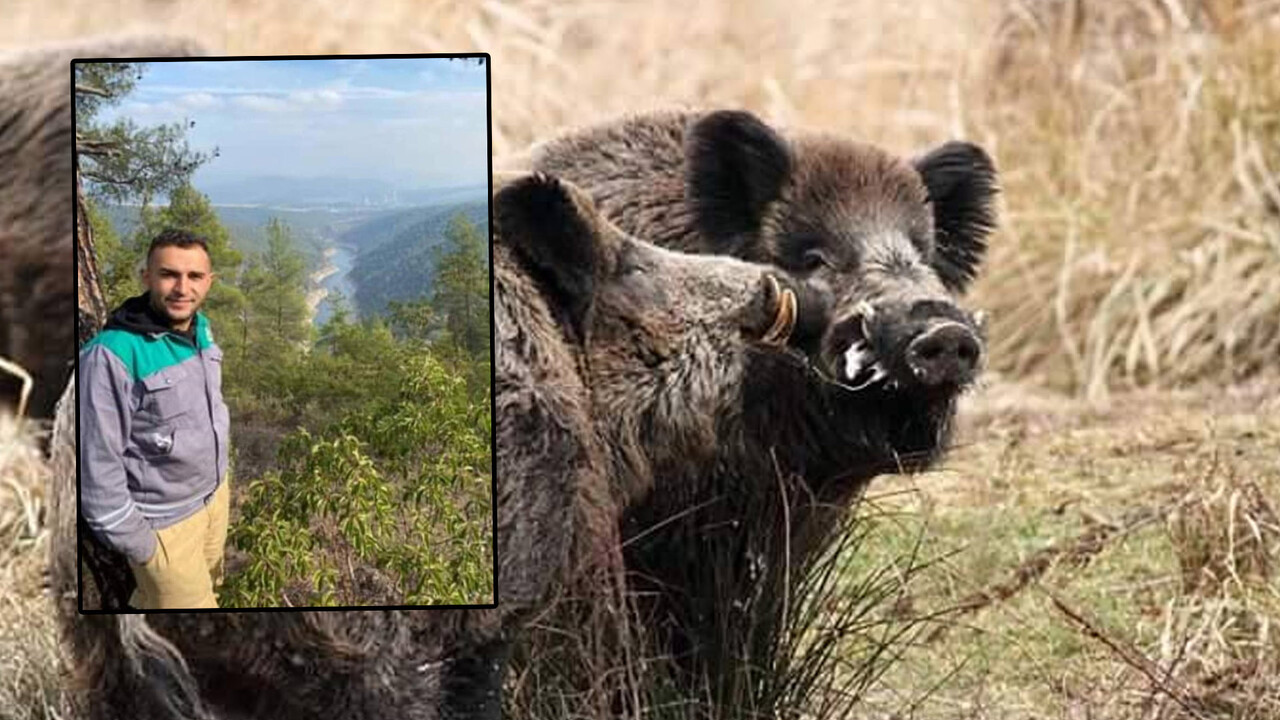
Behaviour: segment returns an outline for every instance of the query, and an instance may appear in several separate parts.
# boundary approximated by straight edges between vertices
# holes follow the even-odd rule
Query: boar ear
[[[593,300],[598,257],[597,236],[598,229],[593,207],[583,194],[559,179],[545,174],[533,174],[506,183],[493,197],[493,214],[498,241],[508,246],[523,269],[538,285],[549,305],[579,340],[585,337],[584,330]]]
[[[688,167],[687,184],[699,229],[712,243],[712,249],[723,254],[742,255],[744,236],[758,231],[767,206],[778,198],[791,172],[792,158],[788,145],[776,132],[752,114],[741,111],[719,111],[708,114],[693,125],[685,144]]]
[[[936,253],[933,264],[944,284],[953,292],[963,293],[975,277],[986,252],[988,236],[996,227],[995,197],[998,191],[996,170],[992,161],[985,151],[973,143],[950,141],[915,160],[914,164],[923,179],[934,214],[936,237]]]

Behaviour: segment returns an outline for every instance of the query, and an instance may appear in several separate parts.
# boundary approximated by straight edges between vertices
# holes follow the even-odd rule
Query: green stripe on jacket
[[[164,369],[176,365],[195,356],[198,349],[203,351],[213,345],[213,338],[206,318],[199,312],[194,317],[196,346],[191,345],[172,333],[139,334],[135,332],[118,328],[104,330],[85,343],[81,349],[81,353],[96,345],[103,345],[121,360],[129,371],[133,382]]]

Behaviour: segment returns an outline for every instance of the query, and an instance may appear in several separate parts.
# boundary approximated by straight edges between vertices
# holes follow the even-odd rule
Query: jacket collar
[[[169,326],[168,319],[152,307],[149,298],[149,294],[145,292],[138,296],[129,298],[110,315],[104,329],[121,329],[132,333],[160,337],[170,334],[194,346],[205,320],[202,314],[197,311],[190,326],[186,332],[175,330]]]

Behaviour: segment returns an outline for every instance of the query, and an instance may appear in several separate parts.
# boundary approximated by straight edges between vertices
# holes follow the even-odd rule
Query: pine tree
[[[485,249],[485,240],[477,228],[460,213],[452,219],[445,233],[446,244],[436,258],[432,305],[443,318],[451,343],[465,350],[472,358],[488,358],[490,341],[489,286]]]
[[[268,382],[273,371],[299,356],[311,337],[308,308],[306,302],[306,262],[294,242],[293,234],[288,225],[273,217],[266,225],[267,249],[250,258],[241,274],[239,283],[245,298],[245,304],[238,317],[241,346],[238,357],[245,363],[242,372]]]
[[[219,154],[216,148],[210,153],[193,152],[189,146],[184,134],[195,123],[191,120],[142,128],[126,117],[109,124],[100,123],[96,117],[103,108],[118,104],[132,91],[147,69],[146,63],[76,63],[75,70],[76,145],[79,171],[89,196],[121,203],[139,199],[144,205],[156,196],[168,193],[187,183],[195,169]]]
[[[86,196],[84,206],[85,215],[90,227],[98,259],[103,294],[107,307],[115,308],[127,298],[138,295],[142,289],[140,280],[141,254],[131,239],[121,237],[96,200]]]
[[[415,300],[403,301],[390,300],[387,304],[387,313],[388,323],[398,338],[411,341],[424,342],[429,339],[436,320],[436,314],[430,302],[424,298]]]

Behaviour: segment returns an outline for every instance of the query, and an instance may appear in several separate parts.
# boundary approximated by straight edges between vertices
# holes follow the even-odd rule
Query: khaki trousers
[[[151,558],[143,564],[130,564],[138,585],[130,600],[130,606],[139,609],[193,609],[218,607],[214,588],[221,585],[224,572],[224,553],[228,527],[230,498],[228,482],[224,480],[200,510],[176,524],[157,531],[157,549]]]

